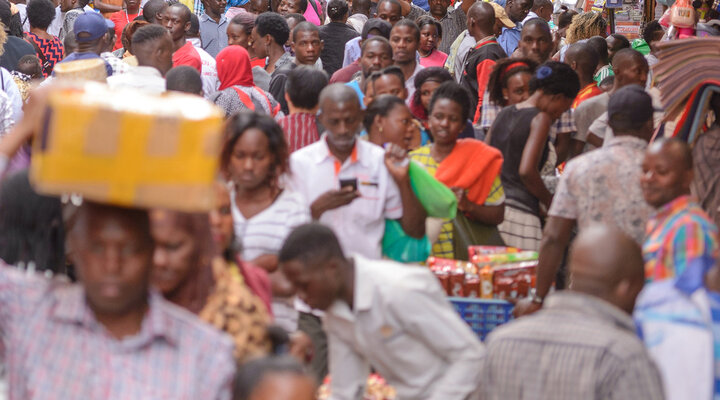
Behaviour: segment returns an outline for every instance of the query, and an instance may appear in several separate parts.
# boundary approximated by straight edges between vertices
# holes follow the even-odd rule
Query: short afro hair
[[[33,27],[45,30],[49,27],[55,17],[55,5],[49,0],[33,0],[28,2],[26,9],[27,13],[27,17],[31,27]]]
[[[269,34],[277,44],[284,45],[288,40],[290,32],[288,24],[285,18],[280,14],[273,12],[266,12],[259,15],[255,21],[255,25],[259,36],[263,37]]]

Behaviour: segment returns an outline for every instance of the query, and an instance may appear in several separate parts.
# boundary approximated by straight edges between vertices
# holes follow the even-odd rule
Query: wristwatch
[[[536,294],[535,293],[532,297],[531,302],[537,304],[542,305],[544,301],[544,298],[541,297]]]

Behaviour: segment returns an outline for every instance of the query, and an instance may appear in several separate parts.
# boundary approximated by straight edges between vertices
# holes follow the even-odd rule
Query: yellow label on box
[[[214,208],[213,183],[217,175],[223,118],[222,112],[212,104],[199,97],[180,94],[153,95],[127,90],[111,90],[104,85],[89,83],[80,88],[61,88],[51,93],[43,133],[35,139],[31,169],[32,182],[38,192],[49,194],[77,193],[89,200],[111,204],[145,208],[165,208],[183,211],[206,211]]]

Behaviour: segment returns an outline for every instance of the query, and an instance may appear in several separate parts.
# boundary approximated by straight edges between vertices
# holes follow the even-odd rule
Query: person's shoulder
[[[290,161],[293,163],[304,163],[311,162],[320,152],[324,151],[323,147],[327,146],[323,143],[322,144],[323,138],[294,152],[290,156]]]
[[[369,157],[373,161],[380,161],[384,163],[385,151],[382,147],[370,142],[367,140],[360,140],[359,137],[356,141],[359,156],[364,156]]]
[[[181,346],[203,347],[215,351],[223,348],[230,349],[230,354],[232,353],[233,343],[229,336],[207,323],[201,320],[189,311],[169,302],[163,298],[159,298],[151,304],[159,309],[155,310],[161,314],[167,324],[165,328],[173,329],[172,333],[179,339]]]
[[[357,267],[364,275],[366,279],[371,279],[379,289],[382,292],[395,295],[401,295],[408,292],[417,291],[425,292],[432,288],[440,287],[434,275],[428,268],[424,266],[403,264],[390,260],[373,260],[357,255],[353,255]]]
[[[423,146],[409,152],[409,155],[411,158],[421,156],[425,156],[430,155],[431,149],[431,145],[429,144],[424,146]]]

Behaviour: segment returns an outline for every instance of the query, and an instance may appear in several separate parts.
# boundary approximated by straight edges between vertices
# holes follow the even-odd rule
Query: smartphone
[[[357,178],[347,178],[345,179],[341,179],[339,180],[341,189],[345,187],[350,186],[353,188],[353,192],[358,190],[358,183]]]

